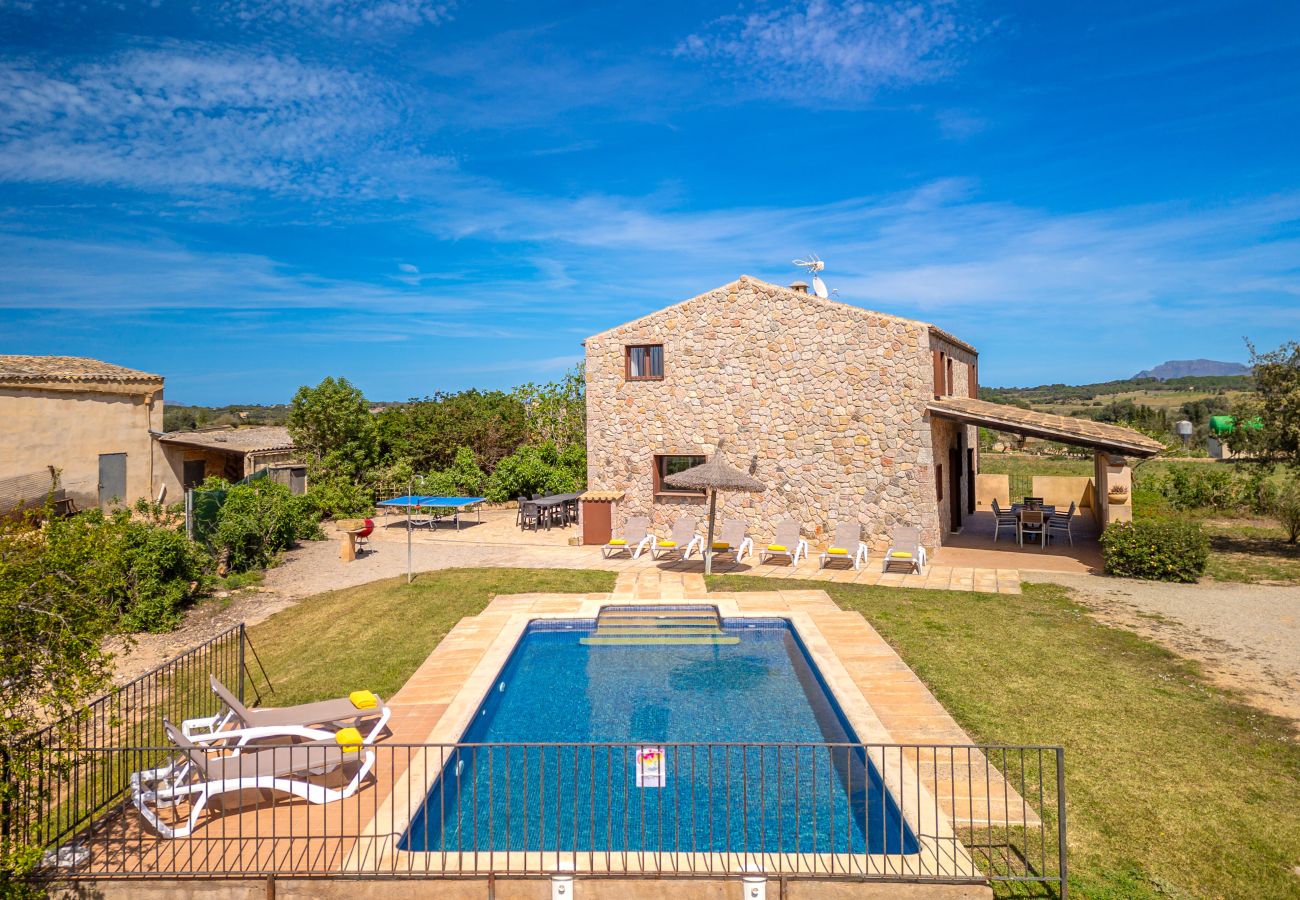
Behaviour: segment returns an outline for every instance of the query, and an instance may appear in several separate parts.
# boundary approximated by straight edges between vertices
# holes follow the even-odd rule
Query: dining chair
[[[542,517],[540,509],[535,502],[525,501],[520,504],[520,517],[521,527],[525,529],[530,528],[538,531],[542,523]]]
[[[1053,532],[1064,532],[1067,536],[1070,546],[1073,547],[1072,528],[1072,521],[1076,508],[1076,502],[1071,502],[1068,512],[1059,514],[1055,513],[1050,516],[1047,523],[1047,531],[1049,539]]]
[[[995,497],[992,501],[992,509],[995,516],[995,543],[999,538],[1000,528],[1007,527],[1018,538],[1019,519],[1016,509],[1006,510],[1001,508]]]
[[[1040,542],[1040,549],[1045,549],[1046,541],[1045,515],[1041,509],[1024,509],[1019,515],[1018,542],[1023,547],[1025,535],[1037,535]]]

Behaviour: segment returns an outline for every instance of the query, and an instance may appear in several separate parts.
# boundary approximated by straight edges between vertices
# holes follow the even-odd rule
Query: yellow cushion
[[[677,547],[677,542],[672,540],[662,540],[658,542],[658,547]]]
[[[730,544],[726,542],[716,542],[712,544],[712,549],[716,551],[721,550],[725,551],[730,549]]]
[[[352,691],[348,696],[352,704],[358,709],[372,709],[377,707],[378,703],[378,699],[375,694],[367,690]]]
[[[788,548],[784,545],[771,544],[766,548],[770,551],[781,552],[787,552]]]
[[[363,740],[359,730],[353,727],[347,727],[335,733],[335,739],[337,744],[341,747],[344,752],[358,752],[363,744]]]
[[[608,543],[608,545],[613,546],[624,546],[628,543],[626,539],[611,539]]]
[[[892,551],[890,555],[893,558],[898,558],[909,559],[913,558],[913,554],[911,552],[901,551]]]
[[[827,551],[828,554],[833,555],[848,555],[848,550],[844,548],[830,547]]]

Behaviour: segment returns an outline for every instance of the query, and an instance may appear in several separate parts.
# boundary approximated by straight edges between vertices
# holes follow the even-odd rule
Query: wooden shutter
[[[937,398],[943,395],[946,378],[945,354],[938,350],[933,350],[933,359],[934,395]]]
[[[968,396],[973,399],[978,399],[979,395],[978,387],[977,362],[972,362],[968,364]]]

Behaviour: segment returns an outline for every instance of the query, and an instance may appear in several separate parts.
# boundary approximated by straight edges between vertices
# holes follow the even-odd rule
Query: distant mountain
[[[1203,359],[1175,360],[1167,361],[1151,369],[1142,371],[1133,376],[1134,379],[1153,378],[1161,380],[1189,377],[1251,375],[1251,368],[1240,363],[1216,361]]]

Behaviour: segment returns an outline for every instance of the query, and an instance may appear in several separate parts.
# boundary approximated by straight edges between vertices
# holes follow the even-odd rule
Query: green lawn
[[[495,595],[514,593],[541,592],[611,592],[615,578],[613,572],[487,568],[483,569],[452,569],[418,575],[410,586],[403,576],[311,597],[248,629],[249,636],[276,689],[264,702],[287,705],[341,696],[362,686],[388,698],[407,680],[459,619],[479,613]]]
[[[1057,585],[1026,585],[1022,596],[889,589],[808,581],[797,586],[826,590],[841,607],[863,613],[976,741],[1062,744],[1067,750],[1067,813],[1072,889],[1089,898],[1172,897],[1297,897],[1300,880],[1291,870],[1300,862],[1300,749],[1286,724],[1237,703],[1199,677],[1195,666],[1128,632],[1099,625]],[[710,580],[710,590],[766,590],[795,587],[794,582],[719,575]]]
[[[715,575],[710,590],[824,589],[844,608],[862,611],[976,741],[1063,744],[1067,749],[1071,890],[1090,898],[1169,897],[1296,897],[1300,881],[1291,868],[1300,864],[1300,748],[1285,724],[1239,704],[1199,677],[1195,666],[1128,632],[1099,625],[1058,586],[1027,585],[1022,596],[970,594]],[[251,629],[252,638],[276,686],[275,703],[303,702],[343,694],[360,683],[391,695],[461,616],[476,614],[497,593],[610,590],[614,576],[600,571],[450,570],[422,575],[409,587],[401,578],[313,597]]]

